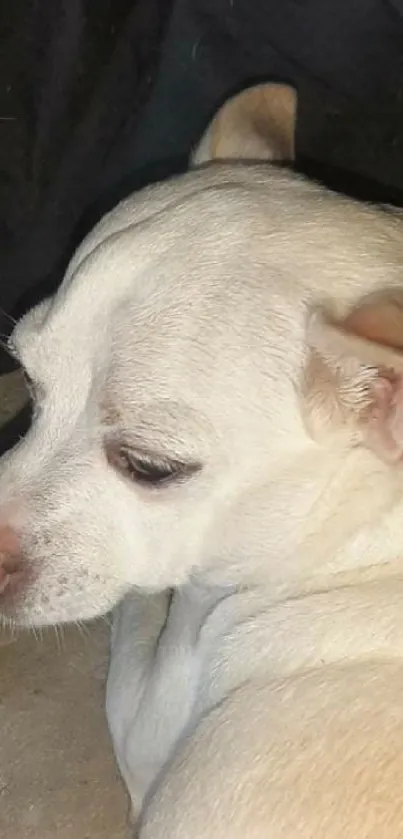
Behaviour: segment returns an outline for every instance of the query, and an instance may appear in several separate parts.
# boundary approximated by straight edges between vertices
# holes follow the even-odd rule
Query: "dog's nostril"
[[[4,558],[2,562],[1,556],[9,558],[19,557],[21,550],[20,540],[16,532],[8,525],[6,526],[0,526],[0,565],[4,564]]]
[[[14,567],[12,571],[7,570],[3,565],[0,569],[0,595],[4,593],[14,576],[18,569]]]
[[[16,579],[16,576],[21,569],[22,558],[21,555],[21,546],[19,538],[15,531],[9,526],[0,526],[0,595],[4,592],[13,578]]]
[[[0,555],[0,596],[2,595],[13,581],[17,581],[21,578],[22,565],[21,557],[13,557],[9,556],[5,557]]]
[[[10,581],[10,577],[1,567],[0,570],[0,594],[2,594],[7,587]]]
[[[19,572],[21,568],[21,560],[16,557],[8,557],[2,561],[0,560],[1,566],[0,564],[0,569],[3,574],[8,575],[12,575]]]

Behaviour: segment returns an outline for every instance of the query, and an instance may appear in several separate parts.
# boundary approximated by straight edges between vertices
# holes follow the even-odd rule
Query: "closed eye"
[[[201,469],[201,464],[193,462],[185,462],[169,457],[134,449],[114,441],[106,444],[106,454],[108,462],[116,471],[136,484],[151,487],[160,487],[169,485],[189,478]]]

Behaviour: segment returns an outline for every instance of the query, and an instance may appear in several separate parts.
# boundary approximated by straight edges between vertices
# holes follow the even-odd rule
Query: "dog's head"
[[[242,163],[242,156],[273,158],[292,154],[295,102],[289,90],[267,86],[239,96],[223,109],[203,140],[195,159],[230,158],[227,162],[214,161],[178,178],[131,197],[105,218],[77,252],[57,295],[32,310],[16,327],[11,343],[29,378],[36,414],[29,434],[2,460],[0,486],[1,610],[21,623],[45,623],[89,618],[109,609],[131,586],[157,589],[180,584],[193,574],[204,574],[222,582],[270,580],[273,588],[303,584],[318,573],[347,572],[358,565],[394,561],[398,551],[403,512],[403,388],[402,230],[394,215],[355,205],[266,162]]]

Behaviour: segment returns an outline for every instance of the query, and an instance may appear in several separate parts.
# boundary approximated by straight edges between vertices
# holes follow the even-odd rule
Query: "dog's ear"
[[[192,158],[192,163],[196,165],[215,159],[226,160],[230,159],[249,160],[290,161],[294,159],[294,140],[297,104],[297,97],[294,89],[284,84],[259,84],[246,90],[227,101],[212,120]]]
[[[349,438],[353,443],[366,445],[385,461],[392,463],[403,459],[403,295],[389,294],[366,299],[345,318],[338,321],[322,310],[313,311],[308,319],[307,332],[308,351],[303,384],[303,411],[308,429],[315,438],[340,430],[349,432]]]

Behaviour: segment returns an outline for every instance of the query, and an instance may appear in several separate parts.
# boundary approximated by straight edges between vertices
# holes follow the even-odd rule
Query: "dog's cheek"
[[[74,492],[54,494],[52,505],[46,504],[48,495],[36,495],[24,516],[21,540],[23,551],[23,572],[18,586],[12,592],[5,591],[0,600],[0,610],[5,616],[23,624],[33,623],[37,625],[89,619],[105,613],[125,594],[131,584],[129,570],[130,566],[124,528],[120,527],[111,501],[106,494],[105,505],[93,497],[88,485],[84,494],[77,486]]]
[[[71,568],[64,566],[62,558],[57,556],[52,564],[41,558],[31,563],[25,582],[15,596],[5,600],[2,605],[3,615],[21,625],[33,625],[40,626],[91,619],[106,613],[124,596],[129,587],[121,581],[111,577],[107,578],[92,572],[90,568],[83,567]]]
[[[45,624],[88,619],[107,612],[133,585],[152,592],[184,583],[193,569],[202,565],[205,538],[215,507],[204,483],[196,482],[162,494],[140,491],[104,468],[83,468],[76,470],[74,481],[53,480],[48,473],[45,491],[32,494],[23,525],[24,558],[27,568],[26,581],[17,599],[5,605],[4,613],[22,623]]]

